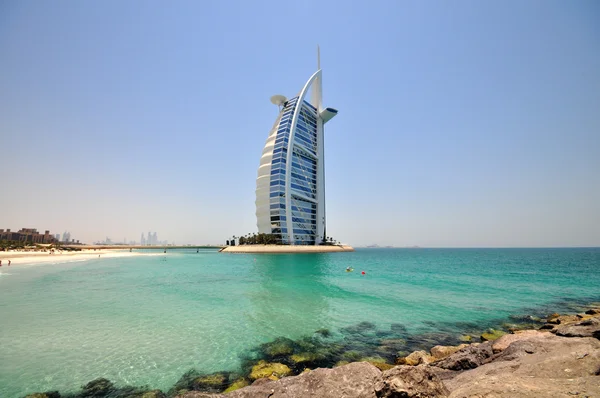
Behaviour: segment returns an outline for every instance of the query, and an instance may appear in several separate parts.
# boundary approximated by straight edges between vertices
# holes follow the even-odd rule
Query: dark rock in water
[[[24,397],[25,398],[61,398],[60,392],[56,391],[49,391],[47,392],[30,394]]]
[[[168,396],[173,396],[177,395],[179,391],[184,390],[191,390],[193,381],[198,377],[202,375],[195,369],[191,369],[180,377],[180,378],[167,393]]]
[[[552,332],[559,336],[570,337],[594,337],[600,339],[600,318],[592,318],[587,320],[572,324],[561,326],[556,327]]]
[[[82,387],[81,397],[105,397],[107,396],[115,391],[114,384],[110,381],[104,378],[99,378],[90,382]]]
[[[393,323],[395,324],[391,324],[390,327],[391,331],[400,336],[402,336],[408,334],[407,327],[401,324]]]
[[[394,398],[398,397],[407,398],[436,398],[447,397],[449,393],[442,381],[429,367],[423,366],[414,367],[410,366],[398,366],[382,373],[382,380],[375,385],[375,392],[377,397],[385,397]]]
[[[260,349],[266,356],[268,358],[272,360],[280,357],[289,355],[294,352],[295,342],[290,339],[281,337],[269,342],[261,345]]]
[[[472,344],[467,347],[462,349],[446,358],[435,362],[431,365],[445,369],[452,370],[462,370],[473,369],[483,364],[487,359],[493,355],[492,346],[492,342],[487,342],[475,345],[477,344]]]
[[[340,329],[344,335],[359,335],[370,334],[374,335],[376,331],[376,325],[370,322],[365,321],[357,324],[353,325]]]
[[[140,398],[167,398],[167,396],[160,390],[150,390],[152,391],[148,391],[142,394]]]
[[[326,338],[330,337],[332,334],[330,330],[326,328],[323,328],[318,330],[314,333],[316,334]]]
[[[219,372],[211,374],[200,376],[194,379],[191,384],[193,390],[197,391],[212,392],[221,392],[226,389],[229,383],[229,373]]]
[[[408,348],[410,350],[428,350],[432,347],[438,345],[450,346],[451,345],[456,345],[459,343],[459,339],[457,337],[447,333],[435,333],[425,333],[417,335],[412,335],[406,339]]]

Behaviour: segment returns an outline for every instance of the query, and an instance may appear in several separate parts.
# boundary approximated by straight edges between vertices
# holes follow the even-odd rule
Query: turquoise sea
[[[224,254],[211,251],[171,251],[165,255],[91,260],[79,262],[2,267],[0,274],[0,398],[20,397],[35,391],[58,390],[62,393],[76,392],[83,384],[102,376],[119,385],[145,385],[166,391],[190,368],[205,372],[240,369],[241,360],[256,352],[256,347],[281,337],[296,339],[314,335],[316,330],[329,329],[331,341],[350,343],[360,355],[389,355],[381,350],[381,338],[402,337],[407,349],[438,342],[452,342],[465,333],[476,334],[489,327],[498,327],[506,322],[519,322],[552,312],[575,312],[579,305],[600,300],[600,249],[360,249],[352,253],[273,255]],[[354,267],[355,272],[344,272],[347,266]]]

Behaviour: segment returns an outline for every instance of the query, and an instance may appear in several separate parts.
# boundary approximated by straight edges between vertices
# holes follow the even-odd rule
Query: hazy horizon
[[[157,232],[159,240],[184,244],[222,244],[231,237],[257,232],[254,204],[255,180],[261,152],[278,111],[268,100],[273,94],[295,95],[316,69],[316,45],[320,44],[324,105],[339,109],[339,115],[327,124],[325,143],[327,235],[353,246],[440,247],[600,247],[600,72],[600,4],[591,0],[569,3],[557,1],[501,2],[414,2],[376,1],[363,4],[259,2],[174,3],[105,1],[43,3],[11,1],[0,3],[0,51],[3,55],[0,77],[0,163],[4,169],[0,190],[0,228],[35,228],[55,234],[70,230],[72,238],[88,243],[106,239],[140,241],[141,233]]]

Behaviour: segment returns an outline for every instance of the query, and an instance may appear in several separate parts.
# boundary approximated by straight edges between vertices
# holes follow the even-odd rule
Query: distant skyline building
[[[296,96],[290,99],[280,95],[273,96],[270,101],[279,106],[279,113],[267,139],[261,158],[256,185],[256,214],[259,233],[273,234],[280,243],[294,245],[314,245],[322,243],[326,237],[324,162],[324,124],[330,120],[339,112],[335,109],[322,107],[322,72],[320,66],[320,54],[317,53],[317,69]],[[310,90],[310,98],[306,97]]]
[[[22,228],[16,232],[12,232],[11,229],[0,229],[0,240],[12,241],[16,241],[30,243],[39,243],[46,244],[59,242],[56,238],[57,235],[50,234],[50,230],[45,230],[44,234],[39,233],[36,228]]]

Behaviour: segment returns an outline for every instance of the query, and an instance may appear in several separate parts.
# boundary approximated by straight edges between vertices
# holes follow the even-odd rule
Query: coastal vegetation
[[[281,245],[283,244],[276,234],[254,233],[249,233],[239,236],[234,235],[230,239],[226,240],[226,246],[235,246],[237,241],[237,245]],[[339,243],[336,239],[326,236],[323,241],[320,245],[338,245]],[[307,240],[303,243],[309,245],[315,242]],[[301,236],[300,241],[303,242],[303,238]]]
[[[242,355],[240,369],[235,372],[229,371],[206,373],[191,368],[166,392],[146,387],[117,387],[109,380],[100,378],[87,383],[78,392],[66,393],[50,392],[31,394],[26,398],[136,397],[140,398],[199,397],[198,393],[229,393],[253,384],[254,391],[242,396],[258,396],[260,386],[267,385],[270,391],[279,386],[284,390],[292,383],[308,383],[308,388],[334,388],[311,379],[287,377],[314,373],[315,368],[335,368],[330,370],[315,371],[313,377],[325,377],[329,383],[336,383],[336,377],[343,381],[365,378],[370,384],[377,378],[378,384],[368,387],[380,397],[404,396],[409,397],[449,396],[449,387],[458,391],[467,388],[453,379],[465,383],[474,380],[477,387],[486,381],[475,372],[472,376],[463,376],[463,372],[490,365],[497,372],[505,371],[509,378],[518,366],[512,366],[506,361],[519,361],[522,356],[518,350],[523,350],[523,356],[539,352],[546,356],[552,349],[557,358],[563,358],[565,352],[581,364],[592,366],[600,353],[600,302],[582,308],[579,314],[541,316],[536,313],[513,316],[484,325],[460,323],[464,334],[458,335],[452,325],[439,324],[437,333],[410,334],[404,325],[392,324],[389,328],[381,329],[372,323],[364,321],[339,330],[319,329],[312,334],[295,340],[281,337],[253,348]],[[398,394],[397,389],[408,387],[421,390],[422,395]],[[570,343],[562,339],[569,337],[592,337]],[[576,359],[571,352],[576,344],[579,349]],[[282,385],[273,383],[278,381],[291,380]],[[496,383],[493,387],[502,390],[503,385]],[[445,375],[447,383],[439,379],[441,374]],[[563,365],[557,362],[556,367],[562,369]],[[345,396],[364,396],[357,393]],[[417,380],[429,380],[425,384]],[[311,396],[323,396],[316,392]]]

